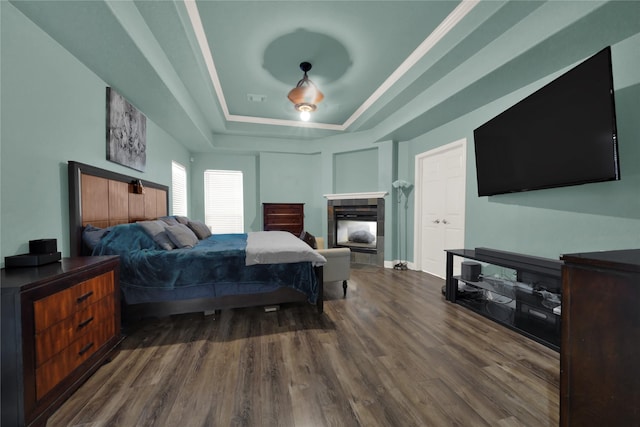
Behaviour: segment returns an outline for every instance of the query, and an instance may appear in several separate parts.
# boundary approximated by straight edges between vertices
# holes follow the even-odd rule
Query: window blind
[[[243,175],[241,171],[218,170],[207,170],[204,172],[205,196],[205,222],[212,230],[215,234],[226,233],[244,233],[243,179]]]
[[[172,215],[187,216],[187,183],[186,168],[182,165],[172,160]]]

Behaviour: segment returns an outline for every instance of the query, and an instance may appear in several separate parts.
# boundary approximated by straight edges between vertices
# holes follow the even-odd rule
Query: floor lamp
[[[393,187],[397,189],[398,195],[398,255],[399,259],[397,264],[394,265],[394,269],[399,270],[408,270],[407,262],[402,260],[402,237],[403,231],[401,228],[402,224],[401,217],[401,211],[400,209],[402,205],[403,195],[405,200],[405,211],[407,207],[406,204],[407,194],[404,193],[410,191],[411,185],[410,183],[404,180],[397,180],[392,183]],[[405,226],[406,229],[406,223]]]

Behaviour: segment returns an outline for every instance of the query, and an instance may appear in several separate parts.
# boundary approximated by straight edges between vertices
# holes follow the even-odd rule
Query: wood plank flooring
[[[48,427],[65,426],[282,426],[558,426],[559,417],[559,354],[463,308],[446,302],[440,291],[444,281],[421,272],[354,266],[346,300],[342,298],[342,284],[325,284],[325,313],[320,317],[313,305],[284,305],[278,312],[266,313],[260,308],[225,310],[212,317],[195,314],[145,320],[129,330],[118,357],[98,370],[48,421]]]

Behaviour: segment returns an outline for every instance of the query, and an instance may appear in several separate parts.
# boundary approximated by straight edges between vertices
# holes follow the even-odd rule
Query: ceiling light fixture
[[[298,81],[296,87],[291,90],[288,95],[288,99],[295,105],[295,110],[300,112],[300,119],[304,121],[308,121],[310,117],[310,113],[317,109],[317,104],[323,100],[324,96],[320,90],[316,86],[308,77],[307,73],[313,66],[308,62],[302,62],[300,65],[300,69],[305,73],[302,79]]]

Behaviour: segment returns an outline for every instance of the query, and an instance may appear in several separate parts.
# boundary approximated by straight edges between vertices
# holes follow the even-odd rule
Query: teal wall
[[[268,202],[287,203],[305,203],[305,226],[311,233],[319,235],[322,230],[320,219],[324,205],[320,193],[320,171],[319,156],[311,154],[234,152],[217,151],[213,153],[192,153],[190,194],[192,202],[189,215],[196,219],[204,220],[204,171],[208,169],[237,170],[243,172],[244,220],[245,232],[262,230],[262,203]]]
[[[245,227],[247,231],[262,229],[261,202],[305,202],[307,228],[314,234],[327,237],[326,194],[339,192],[386,191],[385,259],[395,260],[394,234],[398,209],[391,182],[398,177],[414,183],[415,155],[466,137],[467,141],[466,247],[485,246],[554,258],[565,252],[640,247],[640,127],[637,120],[640,109],[640,34],[612,41],[622,177],[621,181],[482,198],[477,197],[472,130],[562,73],[551,63],[526,64],[552,73],[522,87],[514,82],[484,85],[496,81],[479,78],[473,85],[496,94],[493,102],[458,114],[434,115],[431,130],[410,141],[380,141],[380,131],[353,132],[316,141],[291,141],[218,135],[212,153],[190,153],[158,125],[148,120],[147,172],[142,173],[105,161],[105,83],[7,2],[0,2],[1,22],[1,114],[0,145],[1,168],[0,231],[0,258],[26,252],[28,240],[46,237],[56,238],[64,256],[69,254],[66,161],[74,160],[168,185],[171,181],[171,159],[189,167],[189,216],[204,220],[203,171],[214,168],[243,170],[245,187]],[[553,40],[553,48],[593,53],[603,47],[596,34],[589,39],[565,37],[560,30]],[[409,196],[408,225],[408,261],[413,261],[414,190]],[[434,98],[426,95],[416,98],[408,107],[427,112]],[[392,117],[407,113],[401,108]],[[615,35],[615,29],[605,29],[606,33]]]
[[[467,139],[466,221],[465,247],[488,247],[557,259],[562,253],[631,248],[640,247],[640,138],[638,115],[640,109],[640,53],[640,35],[636,35],[612,46],[612,52],[621,173],[622,179],[617,181],[478,198],[477,191],[473,137],[474,129],[550,81],[565,70],[561,70],[535,83],[514,92],[402,145],[410,159],[423,152],[463,138]],[[412,178],[415,173],[414,161],[408,161],[402,174]],[[412,193],[409,210],[409,225],[414,221],[414,198]],[[409,260],[413,259],[413,233],[409,233]]]
[[[321,196],[321,186],[320,159],[319,154],[260,153],[260,197],[261,203],[305,203],[305,229],[313,235],[320,236],[322,231],[321,219],[323,214],[323,209],[326,209],[326,202]]]
[[[213,152],[201,153],[192,153],[191,174],[191,194],[190,217],[204,219],[204,197],[203,174],[205,169],[229,169],[242,170],[244,175],[245,231],[262,230],[262,202],[300,202],[305,204],[305,228],[314,235],[327,239],[327,200],[323,195],[344,192],[383,191],[391,192],[391,185],[396,173],[395,163],[397,156],[394,141],[376,142],[367,134],[342,135],[332,140],[308,141],[297,141],[237,136],[222,136],[218,138]],[[340,158],[342,164],[349,164],[349,170],[341,170],[340,183],[336,182],[334,164],[336,158]],[[389,221],[393,221],[393,211],[389,210],[387,214]],[[393,240],[390,236],[384,243],[392,244]],[[393,247],[384,249],[391,256]],[[363,181],[358,174],[367,176],[367,180]],[[387,209],[393,209],[393,204],[387,203]],[[255,151],[258,146],[263,151]]]
[[[375,142],[370,134],[364,133],[339,136],[330,140],[324,140],[317,143],[321,158],[321,195],[352,192],[385,192],[385,238],[384,247],[386,261],[393,260],[395,251],[393,233],[396,224],[395,220],[396,208],[392,200],[393,193],[392,182],[397,178],[398,144],[393,141]],[[328,222],[325,197],[322,201],[321,235],[326,239],[328,234],[327,226]],[[366,183],[356,175],[362,174],[368,177]],[[374,175],[370,175],[367,169],[374,169],[378,172]],[[335,167],[346,169],[336,173]],[[350,182],[337,182],[338,179]]]
[[[336,153],[334,156],[334,181],[335,193],[369,192],[378,190],[378,152],[376,148],[351,152]]]
[[[261,229],[261,211],[259,207],[259,181],[259,155],[250,153],[229,154],[211,153],[192,154],[191,171],[190,202],[191,208],[188,214],[191,218],[204,221],[204,171],[209,169],[214,170],[231,170],[243,172],[244,220],[245,232],[259,230]]]
[[[0,259],[4,266],[4,257],[28,252],[28,241],[41,238],[56,238],[63,256],[69,256],[68,219],[67,161],[73,160],[167,185],[171,184],[171,159],[189,166],[187,151],[156,124],[147,119],[147,170],[143,173],[106,161],[105,112],[106,84],[6,1],[0,4],[2,58],[0,74],[1,96],[0,160],[1,172]]]
[[[301,153],[279,152],[272,151],[259,153],[250,151],[240,152],[216,151],[212,153],[192,153],[190,195],[191,199],[189,215],[198,219],[204,219],[204,189],[203,174],[206,169],[218,169],[239,170],[243,172],[244,185],[245,231],[256,231],[262,229],[262,203],[305,203],[305,229],[314,235],[326,237],[326,212],[327,200],[323,195],[344,192],[385,191],[392,181],[388,178],[391,174],[382,172],[391,170],[393,157],[385,150],[385,154],[381,160],[379,147],[384,145],[369,142],[365,144],[373,148],[349,152],[337,151],[329,146],[320,146],[320,152]],[[353,175],[353,180],[343,176],[337,180],[333,177],[333,159],[344,154],[353,164],[342,172]],[[358,174],[367,176],[366,182],[360,179]],[[347,182],[346,187],[340,187],[337,182]],[[282,143],[279,149],[286,151],[286,144]],[[323,166],[325,158],[330,160],[327,166]],[[242,136],[231,139],[243,140]],[[380,177],[384,177],[384,181],[380,182]]]

